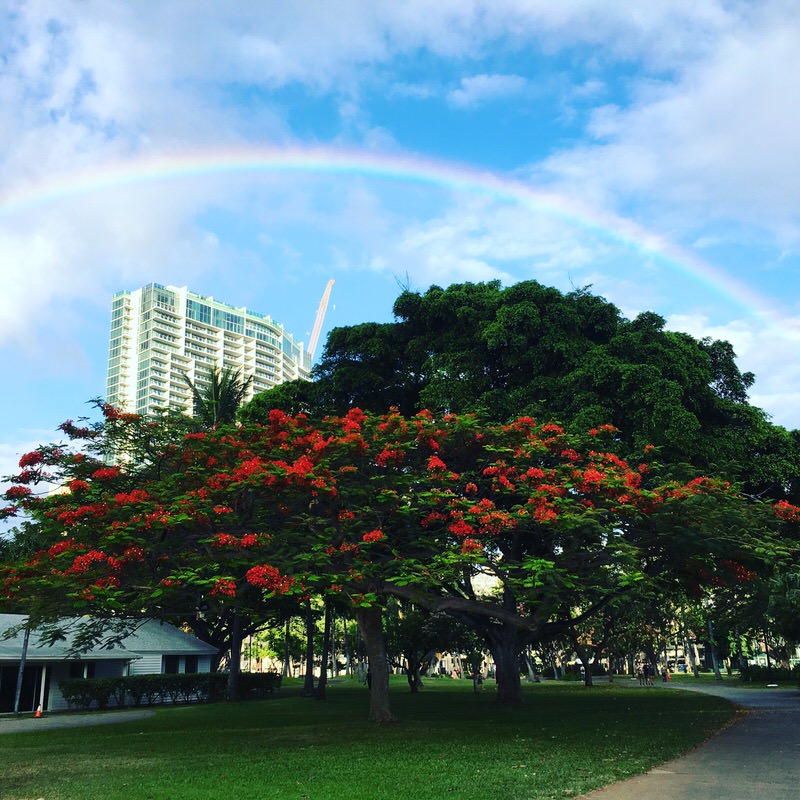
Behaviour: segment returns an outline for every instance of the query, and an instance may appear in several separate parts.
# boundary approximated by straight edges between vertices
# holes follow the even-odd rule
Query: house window
[[[91,661],[88,662],[79,661],[75,662],[71,662],[69,666],[69,678],[91,678],[95,677],[95,662]]]
[[[174,655],[163,656],[163,672],[169,674],[180,673],[180,656]]]
[[[185,673],[198,673],[198,656],[187,655],[185,658]]]

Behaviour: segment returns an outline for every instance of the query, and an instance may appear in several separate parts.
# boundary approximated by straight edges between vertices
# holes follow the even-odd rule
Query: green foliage
[[[225,699],[225,692],[228,676],[223,673],[166,673],[124,676],[113,678],[72,678],[59,682],[59,688],[71,709],[84,710],[92,708],[105,709],[110,705],[121,708],[127,705],[138,707],[144,704],[149,706],[167,703],[182,703]],[[256,699],[281,688],[281,676],[276,672],[240,673],[240,699]]]
[[[435,412],[480,412],[500,422],[528,413],[541,421],[557,419],[573,430],[584,430],[607,422],[616,426],[628,453],[650,443],[660,446],[663,459],[672,464],[685,463],[744,482],[749,493],[799,499],[800,445],[797,437],[770,423],[764,412],[747,404],[747,394],[755,376],[739,369],[731,343],[664,330],[665,319],[649,311],[627,321],[613,304],[582,289],[565,294],[530,280],[504,288],[495,282],[431,287],[423,293],[403,291],[394,304],[396,322],[382,325],[367,323],[332,331],[314,375],[314,400],[302,409],[313,415],[344,413],[354,405],[380,414],[393,406],[409,415],[425,407]]]
[[[194,383],[186,376],[186,381],[192,391],[194,417],[201,427],[208,428],[220,424],[229,424],[235,421],[237,412],[242,404],[249,388],[252,378],[243,379],[240,373],[230,368],[223,370],[217,369],[209,370],[205,385]]]
[[[800,684],[800,664],[790,669],[783,667],[747,664],[742,664],[740,671],[740,678],[743,682],[765,684],[779,682],[790,682],[796,684]]]

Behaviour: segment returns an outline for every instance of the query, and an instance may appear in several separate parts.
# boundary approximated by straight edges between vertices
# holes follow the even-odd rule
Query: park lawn
[[[0,735],[0,799],[5,800],[102,800],[119,797],[129,800],[197,800],[227,798],[239,800],[377,800],[406,797],[509,798],[569,798],[643,771],[688,750],[734,717],[733,707],[718,698],[694,693],[622,686],[543,683],[526,687],[526,704],[520,708],[493,707],[491,687],[475,695],[468,681],[431,681],[415,696],[399,685],[392,686],[392,705],[401,722],[390,725],[367,724],[368,690],[350,681],[329,686],[327,701],[321,702],[288,694],[261,701],[159,709],[149,719],[103,726]]]

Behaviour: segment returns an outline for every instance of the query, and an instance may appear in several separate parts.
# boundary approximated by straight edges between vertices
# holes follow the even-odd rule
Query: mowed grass
[[[347,681],[330,686],[326,702],[302,698],[290,692],[262,701],[159,709],[149,719],[101,726],[0,735],[0,797],[4,800],[106,800],[113,797],[129,800],[200,800],[223,797],[241,800],[378,800],[401,797],[508,798],[569,798],[643,771],[690,749],[734,717],[733,707],[718,698],[694,693],[633,687],[547,683],[525,687],[526,703],[522,708],[494,707],[492,686],[475,695],[469,682],[431,681],[415,696],[399,683],[392,687],[392,708],[401,720],[395,725],[367,724],[368,694],[363,686]]]

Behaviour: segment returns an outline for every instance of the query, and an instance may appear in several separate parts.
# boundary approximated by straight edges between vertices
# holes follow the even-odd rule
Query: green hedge
[[[800,665],[796,665],[794,668],[790,669],[773,666],[769,667],[762,665],[744,665],[740,671],[740,676],[742,681],[751,682],[766,683],[782,681],[785,682],[800,683]]]
[[[61,681],[58,686],[71,709],[107,708],[113,700],[116,707],[182,703],[225,700],[228,678],[226,673],[171,673],[167,674],[132,675],[113,678],[74,678]],[[281,686],[281,676],[277,673],[240,673],[240,699],[264,696]]]

